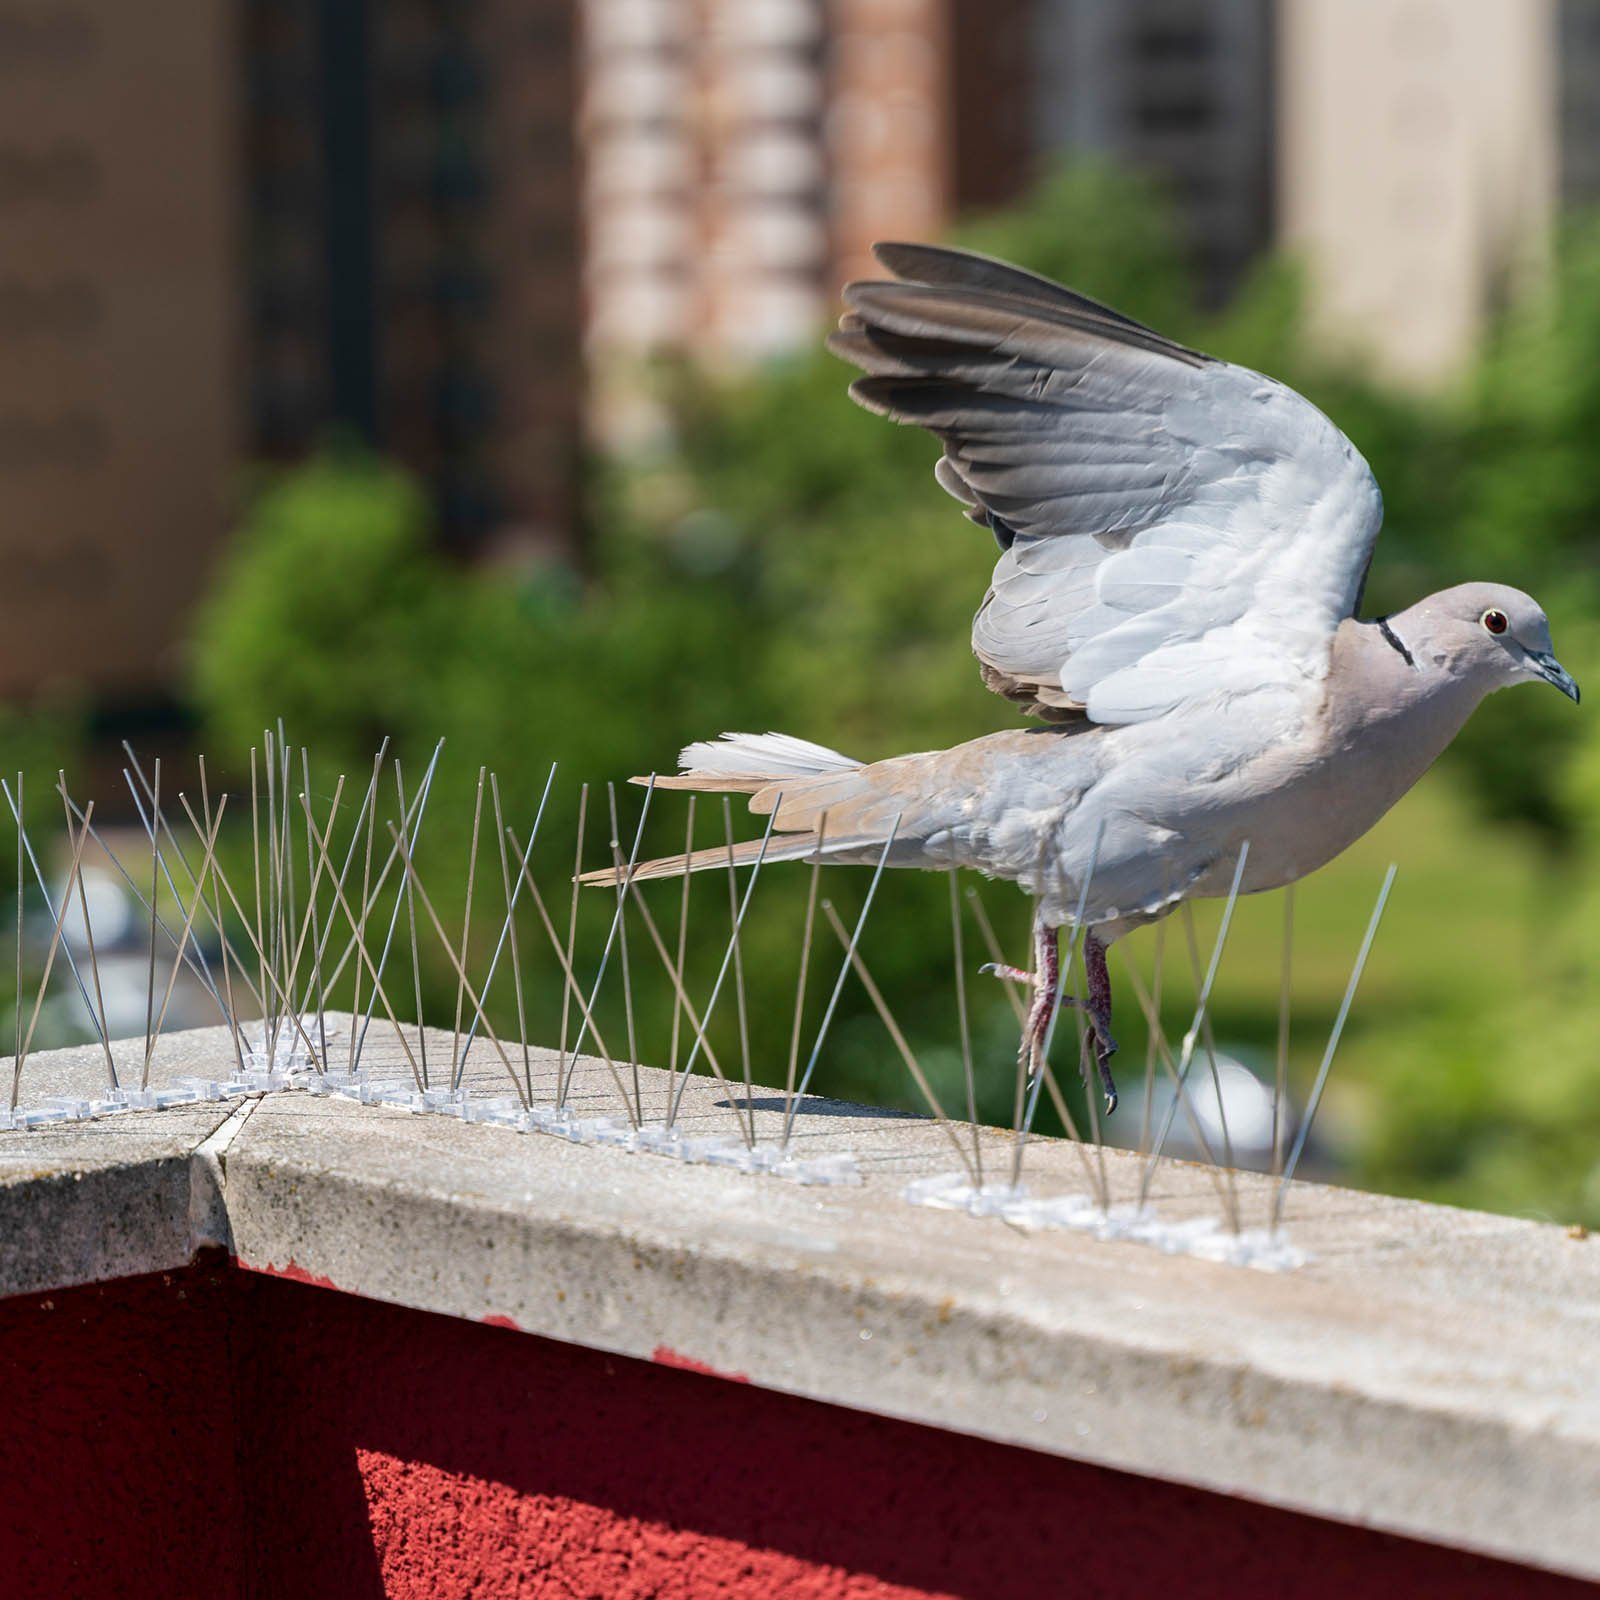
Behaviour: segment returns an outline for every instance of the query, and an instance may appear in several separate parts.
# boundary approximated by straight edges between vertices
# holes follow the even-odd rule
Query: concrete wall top
[[[0,1134],[0,1294],[12,1295],[175,1267],[217,1244],[246,1267],[309,1279],[360,1296],[510,1326],[594,1349],[674,1361],[783,1391],[1593,1578],[1600,1568],[1600,1245],[1554,1226],[1297,1183],[1287,1206],[1292,1241],[1308,1258],[1292,1271],[1264,1272],[1066,1229],[1042,1231],[905,1202],[906,1184],[956,1167],[947,1131],[930,1120],[810,1099],[797,1119],[796,1148],[808,1157],[849,1151],[861,1181],[829,1187],[295,1090]],[[1098,1159],[1065,1141],[1037,1140],[1027,1150],[1027,1180],[1036,1194],[1083,1194],[1098,1177]],[[151,1081],[228,1074],[234,1055],[219,1028],[162,1039]],[[105,1067],[97,1048],[33,1057],[28,1094],[91,1094]],[[698,1076],[688,1086],[680,1125],[690,1137],[733,1134],[743,1093]],[[1165,1166],[1152,1199],[1174,1221],[1216,1214],[1219,1197],[1207,1169]],[[581,1115],[616,1102],[606,1067],[582,1060],[572,1098]],[[466,1079],[480,1095],[506,1091],[496,1051],[476,1045]],[[1141,1167],[1137,1156],[1103,1152],[1112,1200],[1132,1199]],[[770,1146],[782,1117],[782,1094],[757,1088],[752,1100],[757,1136]],[[369,1077],[405,1071],[398,1041],[373,1038],[365,1052]],[[1270,1203],[1263,1179],[1238,1178],[1241,1214],[1258,1224]],[[646,1108],[666,1103],[667,1074],[639,1068]],[[552,1096],[555,1055],[532,1053],[536,1095]],[[1010,1136],[986,1130],[984,1149],[995,1170],[1010,1159]],[[449,1061],[450,1035],[428,1035],[433,1062]]]

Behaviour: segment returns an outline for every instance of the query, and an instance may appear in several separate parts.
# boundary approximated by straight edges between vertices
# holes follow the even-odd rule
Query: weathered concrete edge
[[[1377,1398],[1340,1383],[1287,1379],[1225,1355],[1150,1347],[1132,1328],[1126,1341],[1065,1331],[991,1301],[952,1302],[940,1287],[887,1268],[868,1274],[825,1258],[803,1261],[780,1249],[764,1259],[711,1243],[686,1249],[679,1234],[646,1221],[623,1227],[572,1211],[519,1208],[345,1178],[320,1164],[285,1158],[230,1160],[226,1188],[238,1262],[396,1304],[472,1318],[626,1356],[678,1359],[781,1392],[1029,1448],[1584,1577],[1600,1577],[1600,1545],[1583,1531],[1600,1499],[1600,1456],[1592,1445],[1491,1415]],[[382,1236],[430,1240],[426,1252],[373,1247]],[[329,1220],[360,1217],[361,1235]]]
[[[190,1263],[201,1244],[216,1242],[225,1229],[223,1196],[195,1160],[196,1153],[230,1118],[230,1108],[210,1106],[155,1114],[166,1120],[157,1137],[139,1140],[133,1150],[123,1150],[91,1131],[73,1128],[23,1135],[38,1151],[32,1162],[7,1161],[0,1171],[0,1295],[19,1295],[180,1268]]]

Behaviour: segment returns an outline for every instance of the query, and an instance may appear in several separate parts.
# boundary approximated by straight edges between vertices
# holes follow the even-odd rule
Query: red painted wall
[[[1263,1593],[1340,1597],[1382,1589],[1413,1598],[1593,1595],[1588,1586],[1387,1536],[788,1397],[683,1368],[690,1352],[653,1363],[622,1359],[222,1266],[0,1303],[0,1596],[336,1597],[340,1600],[581,1596],[676,1600],[886,1600],[890,1597],[1246,1596]]]

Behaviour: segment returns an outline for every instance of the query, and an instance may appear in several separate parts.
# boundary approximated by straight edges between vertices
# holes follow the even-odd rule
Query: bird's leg
[[[1036,915],[1034,922],[1034,973],[1024,975],[1034,990],[1023,1033],[1021,1048],[1027,1059],[1030,1082],[1037,1076],[1044,1062],[1044,1050],[1058,999],[1059,983],[1059,957],[1058,930]]]
[[[1119,1047],[1111,1033],[1112,994],[1106,958],[1106,946],[1089,930],[1084,931],[1084,959],[1088,991],[1087,1010],[1095,1038],[1095,1055],[1108,1115],[1115,1111],[1118,1101],[1118,1093],[1109,1063]]]

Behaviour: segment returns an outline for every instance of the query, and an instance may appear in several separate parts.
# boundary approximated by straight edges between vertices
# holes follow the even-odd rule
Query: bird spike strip
[[[752,916],[772,822],[747,869],[736,865],[731,815],[723,806],[724,894],[692,896],[689,879],[661,886],[653,908],[634,876],[656,792],[652,781],[634,817],[623,817],[615,787],[562,796],[554,764],[521,819],[489,768],[475,774],[468,826],[427,832],[443,741],[412,784],[384,741],[357,787],[340,775],[316,790],[309,753],[289,746],[280,724],[249,754],[247,791],[223,792],[200,757],[192,790],[127,748],[125,778],[139,830],[131,850],[58,780],[56,824],[28,814],[23,776],[0,786],[17,834],[15,1045],[0,1128],[17,1130],[293,1089],[825,1186],[861,1181],[853,1153],[807,1150],[807,1114],[828,1106],[809,1093],[845,992],[865,997],[906,1074],[905,1095],[928,1114],[959,1168],[909,1182],[906,1201],[1036,1230],[1065,1229],[1253,1267],[1281,1270],[1303,1259],[1284,1236],[1283,1215],[1395,876],[1385,877],[1302,1117],[1288,1112],[1292,898],[1286,897],[1275,1081],[1271,1086],[1269,1213],[1253,1226],[1244,1217],[1211,1007],[1249,851],[1241,847],[1209,956],[1203,957],[1187,904],[1181,914],[1196,998],[1176,1051],[1162,1027],[1164,931],[1157,929],[1150,983],[1123,947],[1124,974],[1148,1030],[1142,1106],[1116,1128],[1140,1159],[1107,1164],[1091,1031],[1068,985],[1084,939],[1071,931],[1059,969],[1036,974],[1055,986],[1043,1034],[1027,1032],[1034,972],[1009,966],[980,890],[948,875],[954,1045],[921,1058],[871,969],[869,921],[895,838],[892,831],[866,873],[824,865],[822,849],[796,867],[793,936],[773,940]],[[118,1051],[102,969],[91,871],[118,888],[144,935],[143,1036]],[[1023,1034],[1010,1126],[981,1124],[982,1083],[1005,1078],[975,1035],[967,951],[987,955]],[[90,1037],[104,1056],[106,1087],[94,1096],[25,1095],[29,1052],[50,1033]],[[224,1078],[151,1076],[169,1019],[210,1011],[227,1027],[234,1068]],[[1219,1215],[1164,1224],[1152,1198],[1178,1119],[1215,1184]],[[1042,1093],[1069,1138],[1083,1182],[1068,1193],[1031,1193],[1026,1162]],[[746,982],[752,962],[785,943],[794,950],[794,1002],[763,1040]],[[1060,1010],[1076,1015],[1077,1080],[1051,1059]],[[537,1016],[560,1017],[560,1048],[541,1069],[528,1027]],[[611,893],[577,894],[572,881],[598,854],[616,869]],[[430,992],[450,1044],[430,1051],[421,1020]],[[782,1087],[762,1098],[754,1063],[779,1062]],[[574,836],[552,838],[546,817],[564,808],[575,820]],[[824,872],[857,909],[844,917],[824,887]],[[1076,892],[1080,927],[1092,890],[1093,865]],[[658,1093],[642,1057],[668,1063]],[[685,850],[694,846],[694,795],[687,799]],[[39,838],[53,824],[64,827],[63,846]],[[959,1089],[954,1118],[940,1093]],[[445,851],[467,836],[464,862]],[[685,1110],[691,1081],[706,1089]]]

